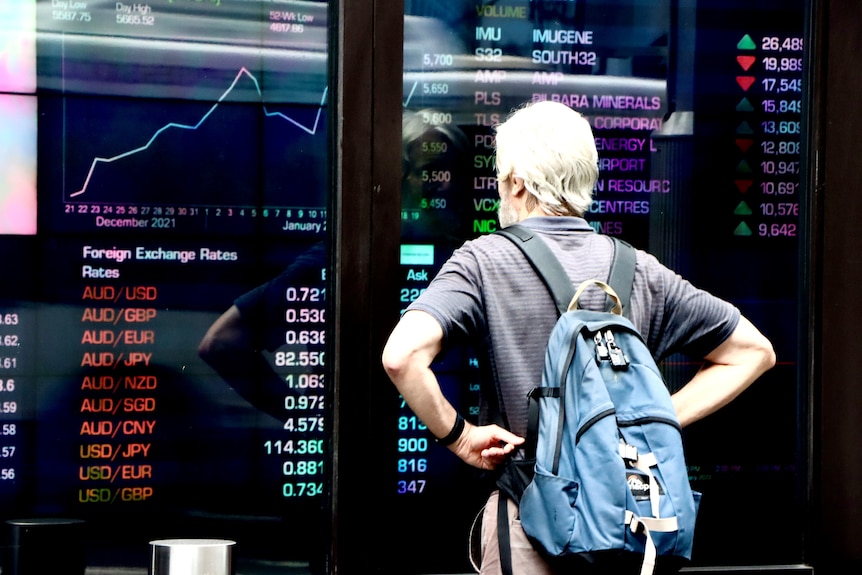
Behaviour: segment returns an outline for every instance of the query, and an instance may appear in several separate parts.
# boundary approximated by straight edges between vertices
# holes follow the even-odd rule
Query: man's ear
[[[525,183],[523,178],[514,174],[511,178],[512,184],[511,189],[511,193],[514,198],[518,196],[526,191]]]

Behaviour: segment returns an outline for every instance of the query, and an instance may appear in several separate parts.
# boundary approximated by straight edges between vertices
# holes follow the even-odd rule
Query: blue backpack
[[[502,572],[511,574],[506,496],[520,505],[520,520],[526,534],[552,563],[571,556],[594,564],[621,557],[639,562],[641,575],[652,573],[657,559],[680,565],[691,558],[693,534],[700,494],[691,490],[683,449],[681,429],[667,388],[647,346],[631,322],[622,315],[629,302],[634,277],[635,249],[617,239],[609,281],[588,280],[574,292],[567,274],[542,240],[520,225],[498,231],[521,248],[551,292],[561,313],[547,344],[542,384],[529,393],[529,420],[524,460],[511,460],[497,482],[501,492],[499,520]],[[609,295],[615,307],[607,311],[585,311],[575,307],[582,291],[596,285]]]

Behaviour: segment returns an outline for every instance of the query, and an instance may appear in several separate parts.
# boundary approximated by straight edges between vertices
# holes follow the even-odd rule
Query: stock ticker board
[[[496,230],[499,201],[494,166],[494,127],[520,104],[549,100],[563,103],[581,112],[590,121],[598,148],[600,174],[587,219],[596,231],[620,237],[650,252],[695,283],[733,302],[768,335],[776,347],[780,363],[730,408],[687,430],[688,462],[694,487],[704,492],[695,559],[700,564],[795,562],[802,548],[768,536],[768,525],[752,518],[730,553],[713,536],[731,527],[728,522],[756,504],[767,523],[779,515],[797,540],[801,539],[800,490],[801,422],[797,406],[799,317],[797,308],[800,199],[805,4],[801,2],[755,2],[522,1],[432,3],[409,0],[406,4],[403,83],[403,141],[405,168],[402,193],[401,310],[419,295],[454,248],[464,240]],[[392,493],[402,514],[412,505],[417,513],[456,512],[460,528],[450,541],[456,561],[467,561],[462,538],[483,501],[483,478],[431,442],[427,431],[402,402],[394,418]],[[477,418],[482,403],[480,359],[472,349],[453,349],[434,365],[444,390],[465,417]],[[672,356],[661,367],[670,388],[680,388],[700,365],[688,358]]]
[[[285,544],[265,546],[265,553],[304,561],[319,550],[322,498],[329,488],[330,359],[327,355],[329,167],[327,3],[234,1],[115,2],[50,0],[0,8],[0,264],[0,501],[5,515],[83,516],[107,542],[141,543],[156,524],[268,535]],[[596,230],[630,240],[702,286],[734,302],[773,340],[781,363],[734,406],[687,435],[691,477],[704,495],[695,560],[701,563],[798,562],[799,548],[786,540],[801,537],[799,455],[797,257],[800,228],[804,2],[483,1],[408,1],[404,5],[402,240],[398,310],[416,298],[451,251],[466,239],[497,229],[492,128],[521,103],[554,99],[581,111],[592,124],[600,157],[600,178],[587,219]],[[396,403],[384,416],[393,425],[391,446],[375,476],[380,478],[382,513],[398,520],[385,543],[392,566],[421,539],[437,549],[419,569],[464,569],[466,532],[487,484],[434,442],[408,408]],[[480,359],[468,348],[441,356],[437,368],[443,387],[464,415],[476,418],[480,403]],[[719,542],[729,520],[755,504],[761,511],[740,527],[731,557]],[[680,385],[697,366],[681,357],[662,365],[670,385]],[[251,324],[221,322],[236,303]],[[214,333],[223,363],[200,347]],[[452,518],[453,526],[441,534],[431,514]]]
[[[123,2],[54,0],[15,3],[0,10],[0,139],[0,259],[4,270],[0,293],[0,495],[3,516],[68,516],[86,519],[93,538],[109,550],[166,536],[234,536],[272,558],[309,562],[324,550],[324,499],[329,488],[327,323],[328,87],[327,2]]]

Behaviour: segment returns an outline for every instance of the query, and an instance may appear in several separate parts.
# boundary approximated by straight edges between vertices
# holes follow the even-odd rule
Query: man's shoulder
[[[453,252],[453,257],[464,256],[469,254],[475,257],[483,258],[495,255],[501,253],[501,247],[507,244],[511,245],[512,242],[499,233],[493,232],[492,233],[484,234],[467,240],[457,249]]]

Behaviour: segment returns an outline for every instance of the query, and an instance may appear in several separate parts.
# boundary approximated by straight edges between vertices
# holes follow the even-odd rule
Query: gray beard
[[[498,210],[498,217],[501,227],[505,228],[518,222],[518,215],[508,202],[501,200],[500,206]]]

